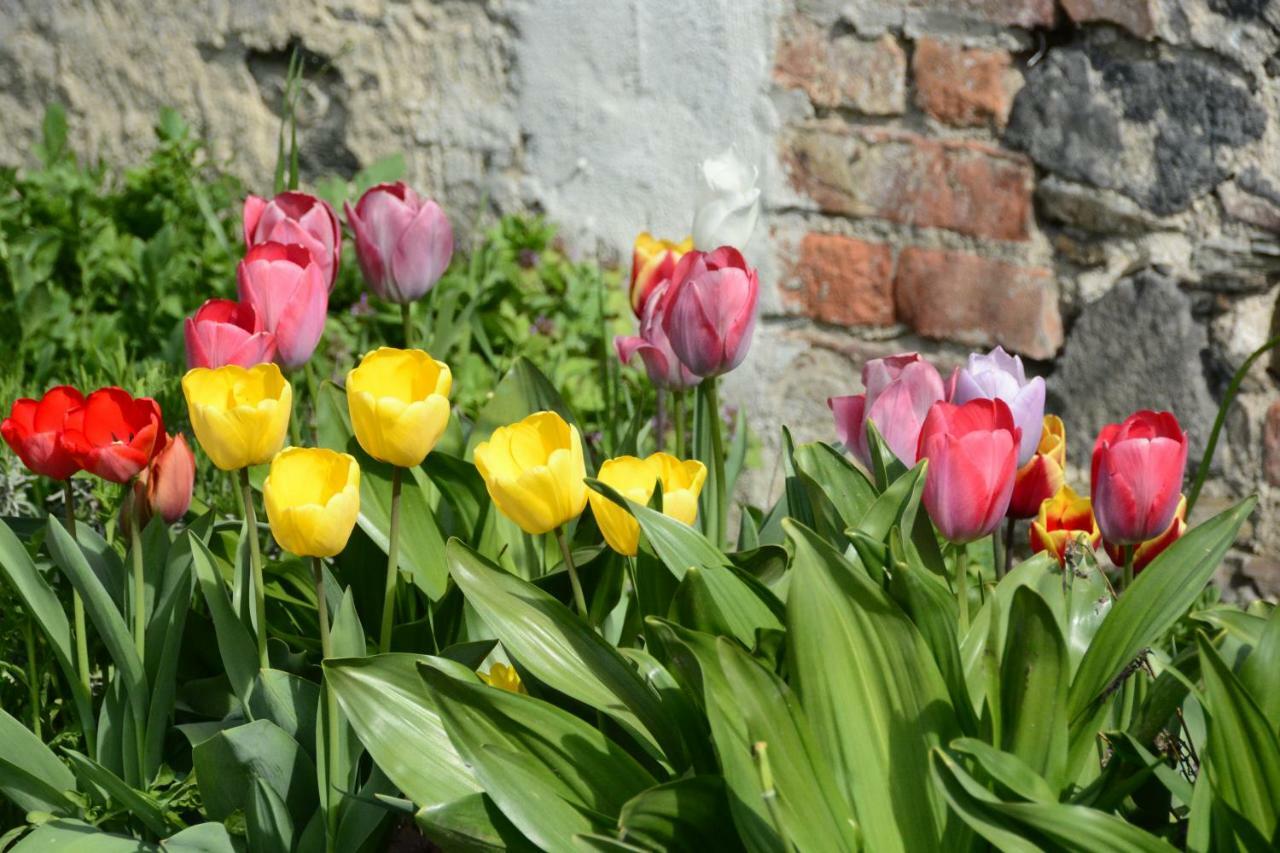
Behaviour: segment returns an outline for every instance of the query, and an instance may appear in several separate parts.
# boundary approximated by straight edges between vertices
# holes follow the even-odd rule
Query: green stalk
[[[133,629],[135,648],[140,662],[145,663],[145,635],[146,619],[145,586],[142,548],[143,544],[136,506],[130,506],[128,511],[131,540],[134,610]],[[126,484],[126,499],[131,485]]]
[[[665,448],[667,417],[666,393],[663,389],[657,388],[655,398],[655,425],[654,434],[656,451],[663,452]]]
[[[676,453],[677,457],[684,461],[687,451],[686,430],[685,398],[687,392],[683,390],[672,391],[674,402],[674,414]]]
[[[1003,570],[999,577],[1002,577],[1008,573],[1012,565],[1016,520],[1017,519],[1009,518],[1006,523],[1004,547]]]
[[[336,782],[332,777],[333,758],[338,752],[337,706],[334,695],[325,682],[320,687],[325,693],[326,713],[326,759],[327,765],[325,777],[328,782],[325,798],[326,838],[326,850],[332,853],[336,837],[337,823],[337,808],[332,798]],[[327,600],[324,581],[323,563],[320,557],[312,557],[313,578],[317,602],[317,613],[323,660],[332,657]],[[323,667],[321,667],[323,683]]]
[[[1128,589],[1133,580],[1136,549],[1136,545],[1128,545],[1124,547],[1124,562],[1121,589],[1122,592]]]
[[[411,313],[412,303],[406,301],[400,304],[401,318],[404,342],[404,347],[408,349],[413,347],[413,329]]]
[[[392,632],[396,591],[398,576],[398,549],[400,518],[400,503],[403,469],[398,466],[393,466],[389,537],[388,544],[388,556],[379,647],[383,653],[391,652]]]
[[[711,451],[711,464],[715,498],[714,518],[708,519],[708,538],[715,547],[719,548],[723,546],[726,529],[727,508],[725,504],[725,460],[722,433],[723,429],[718,398],[718,377],[708,377],[699,386],[699,393],[705,395],[705,403],[703,407],[707,414],[707,427],[710,431]]]
[[[37,738],[41,738],[41,708],[39,684],[39,674],[36,656],[36,642],[31,615],[27,613],[23,623],[23,631],[26,647],[27,678],[29,690],[31,710],[31,722],[32,732]]]
[[[241,492],[244,507],[247,532],[250,538],[250,560],[254,590],[255,613],[257,624],[257,641],[260,666],[263,670],[269,668],[269,661],[267,643],[267,626],[265,614],[265,590],[263,578],[263,567],[254,501],[248,469],[243,467],[239,472]]]
[[[73,614],[76,645],[76,659],[78,676],[83,689],[91,704],[92,695],[90,665],[87,646],[87,627],[84,603],[78,591],[73,589]],[[64,482],[65,526],[74,543],[77,537],[74,504],[73,490],[69,479]],[[86,745],[90,755],[96,755],[96,722],[90,714],[88,719],[80,720],[86,740]]]
[[[956,592],[959,615],[959,625],[962,632],[967,631],[969,624],[969,616],[968,611],[969,607],[967,586],[968,582],[968,555],[966,546],[961,545],[956,547],[954,562]]]
[[[590,615],[585,601],[585,597],[562,526],[558,526],[554,532],[561,551],[564,564],[569,575],[576,607],[583,619],[591,623]]]
[[[1003,545],[1000,528],[998,527],[991,535],[993,558],[993,562],[994,576],[997,583],[1004,577],[1004,560],[1002,551]]]

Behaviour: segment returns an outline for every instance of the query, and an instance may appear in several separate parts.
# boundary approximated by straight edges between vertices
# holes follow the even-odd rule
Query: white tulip
[[[700,184],[692,229],[694,247],[704,252],[726,245],[742,249],[750,238],[759,216],[760,190],[757,186],[758,169],[744,161],[735,148],[731,147],[720,154],[702,161],[699,171]]]

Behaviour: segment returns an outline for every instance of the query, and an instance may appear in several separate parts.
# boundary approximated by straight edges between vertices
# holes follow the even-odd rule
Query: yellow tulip
[[[348,405],[354,432],[361,447],[373,458],[401,467],[414,467],[421,464],[445,431],[450,413],[449,395],[452,382],[450,368],[421,350],[383,347],[364,356],[359,365],[347,374],[346,386]]]
[[[648,504],[658,482],[662,484],[662,512],[687,525],[692,525],[697,516],[697,501],[707,475],[705,466],[697,460],[682,461],[667,453],[655,453],[642,460],[630,455],[607,460],[600,468],[598,479],[633,502]],[[594,515],[608,545],[618,553],[629,556],[637,554],[639,537],[639,525],[629,512],[606,497],[593,491],[588,496]]]
[[[186,373],[181,383],[194,433],[201,446],[218,468],[229,471],[267,462],[284,446],[292,405],[292,388],[276,364],[264,363],[248,368],[232,365],[215,368],[194,368]]]
[[[509,666],[501,662],[496,662],[491,665],[489,672],[476,672],[480,679],[489,686],[520,694],[527,694],[527,690],[514,667]]]
[[[359,509],[360,469],[355,459],[348,454],[320,448],[288,447],[275,456],[263,488],[268,520],[275,539],[284,550],[303,557],[331,557],[341,552],[346,545],[356,522]]]
[[[480,443],[474,450],[475,465],[485,482],[490,497],[503,513],[529,534],[547,533],[575,518],[583,511],[587,501],[584,457],[579,431],[554,412],[545,411],[533,414],[518,422],[495,430],[487,441]]]

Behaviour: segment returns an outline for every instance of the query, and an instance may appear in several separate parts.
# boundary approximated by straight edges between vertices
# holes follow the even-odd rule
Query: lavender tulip
[[[366,191],[355,206],[345,205],[346,216],[354,234],[358,262],[366,282],[376,295],[388,301],[404,304],[420,299],[437,283],[449,266],[453,250],[453,235],[451,225],[439,205],[428,199],[423,199],[401,181],[391,184],[379,184]]]
[[[947,400],[957,406],[979,398],[1003,400],[1008,406],[1021,433],[1018,457],[1018,467],[1025,465],[1035,453],[1042,435],[1045,401],[1045,386],[1043,378],[1037,377],[1027,380],[1020,356],[1008,354],[1002,347],[998,346],[988,354],[970,354],[966,367],[956,369],[947,384]]]

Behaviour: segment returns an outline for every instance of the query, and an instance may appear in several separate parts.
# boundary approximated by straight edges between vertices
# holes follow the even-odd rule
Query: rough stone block
[[[1062,0],[1062,6],[1073,22],[1082,23],[1109,22],[1121,26],[1140,38],[1149,39],[1155,35],[1156,27],[1156,0]]]
[[[1276,400],[1267,410],[1265,418],[1263,434],[1263,471],[1267,482],[1273,486],[1280,486],[1280,400]]]
[[[935,120],[957,127],[985,126],[990,123],[1002,128],[1007,119],[1018,77],[1011,69],[1010,55],[1006,51],[971,49],[926,37],[917,40],[912,60],[912,67],[916,88],[916,104]]]
[[[790,294],[789,302],[803,314],[821,322],[843,326],[866,325],[884,326],[894,323],[893,272],[892,252],[889,246],[840,235],[809,233],[802,239],[794,270],[800,288]]]
[[[870,115],[896,115],[904,112],[906,99],[906,55],[897,40],[887,34],[870,41],[846,34],[831,39],[828,30],[798,16],[787,23],[777,49],[774,73],[775,79],[784,87],[802,89],[814,105],[827,108],[843,107]]]

